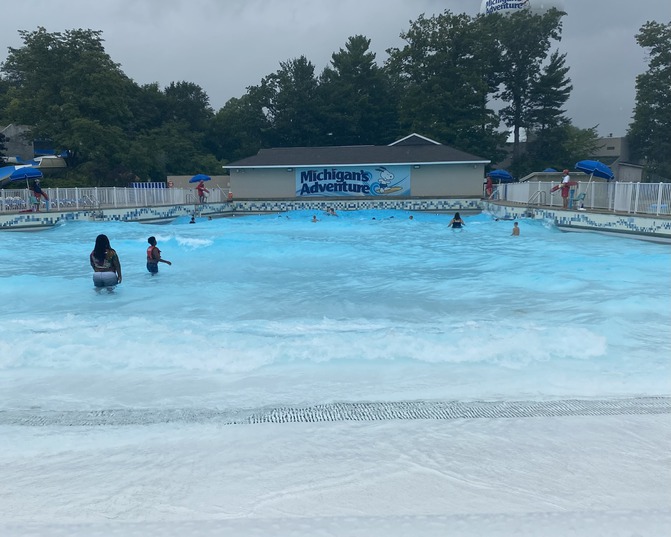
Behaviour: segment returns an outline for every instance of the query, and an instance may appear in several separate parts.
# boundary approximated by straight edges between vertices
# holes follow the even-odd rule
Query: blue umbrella
[[[608,180],[613,180],[615,176],[611,169],[606,165],[598,161],[590,160],[584,160],[576,163],[575,168],[578,170],[590,175],[590,181],[592,177],[597,177]]]
[[[189,183],[196,183],[202,181],[208,181],[212,178],[204,174],[198,174],[194,176],[189,180]]]
[[[497,181],[500,183],[510,183],[516,181],[511,174],[505,170],[496,169],[492,171],[487,174],[491,177],[493,181]]]
[[[614,174],[608,166],[598,161],[590,160],[584,160],[576,163],[575,168],[578,170],[590,175],[585,192],[578,194],[574,201],[580,201],[580,208],[584,208],[584,201],[593,177],[598,177],[609,181],[614,179]]]
[[[44,177],[40,170],[30,166],[7,166],[0,168],[0,186],[3,186],[11,182],[21,180],[38,179]]]

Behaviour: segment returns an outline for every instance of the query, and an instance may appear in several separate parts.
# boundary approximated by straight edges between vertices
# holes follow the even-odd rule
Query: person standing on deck
[[[209,194],[209,190],[206,188],[203,180],[201,180],[198,184],[196,188],[198,195],[200,205],[205,203],[205,193]]]
[[[570,177],[569,170],[565,169],[562,174],[564,174],[561,186],[561,193],[563,208],[568,208],[568,200],[570,192]]]
[[[33,189],[34,195],[37,201],[37,209],[38,213],[40,209],[41,198],[44,198],[47,211],[49,210],[49,198],[47,194],[42,189],[40,185],[40,180],[35,178]]]

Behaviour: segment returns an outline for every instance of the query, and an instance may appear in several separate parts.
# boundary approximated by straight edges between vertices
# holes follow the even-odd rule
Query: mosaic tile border
[[[199,216],[223,216],[237,214],[273,213],[296,210],[311,210],[322,211],[331,206],[337,211],[360,210],[396,210],[438,212],[465,211],[486,212],[494,217],[505,219],[531,218],[548,220],[560,228],[569,231],[592,231],[623,234],[638,238],[671,243],[671,217],[629,215],[559,210],[550,208],[517,206],[496,204],[477,199],[454,199],[342,200],[258,200],[227,202],[207,205],[197,212]],[[0,230],[39,230],[53,227],[62,221],[119,221],[152,223],[169,222],[177,217],[194,215],[193,204],[172,206],[128,208],[0,214]]]
[[[671,242],[671,218],[656,216],[626,215],[609,213],[599,213],[584,211],[559,210],[539,207],[528,208],[521,206],[509,206],[484,202],[483,210],[497,218],[508,219],[514,219],[531,218],[547,220],[561,229],[567,231],[585,231],[622,234],[635,238],[660,242]]]

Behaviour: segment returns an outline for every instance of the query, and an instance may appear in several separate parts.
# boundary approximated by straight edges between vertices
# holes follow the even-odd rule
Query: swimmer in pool
[[[111,248],[109,240],[106,235],[102,234],[97,236],[94,248],[90,255],[90,264],[94,271],[93,278],[94,285],[98,290],[104,288],[110,291],[118,284],[122,283],[122,275],[120,262],[117,254],[115,250]]]
[[[453,228],[454,229],[460,229],[465,226],[464,222],[461,218],[459,212],[456,212],[454,217],[452,219],[448,225],[448,226]]]
[[[157,242],[155,236],[148,237],[148,242],[150,246],[147,249],[147,262],[146,266],[148,271],[153,275],[158,273],[158,266],[159,262],[165,263],[171,266],[171,262],[162,258],[160,249],[156,246]]]

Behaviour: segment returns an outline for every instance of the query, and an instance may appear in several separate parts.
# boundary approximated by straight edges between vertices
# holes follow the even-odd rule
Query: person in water
[[[122,282],[122,278],[121,265],[117,254],[115,250],[111,248],[108,237],[103,234],[99,234],[96,239],[94,248],[90,255],[90,264],[94,271],[93,278],[94,286],[99,289],[104,288],[110,290]]]
[[[169,260],[162,259],[160,249],[156,246],[157,242],[155,236],[148,237],[148,242],[150,246],[147,249],[147,262],[146,266],[148,271],[153,275],[158,273],[158,266],[159,262],[165,263],[169,265],[173,264]]]
[[[455,215],[450,222],[448,226],[453,228],[454,229],[460,229],[465,226],[464,222],[461,218],[459,212],[456,212]]]
[[[514,222],[514,227],[513,227],[511,235],[514,236],[520,236],[520,229],[518,225],[518,222]]]

